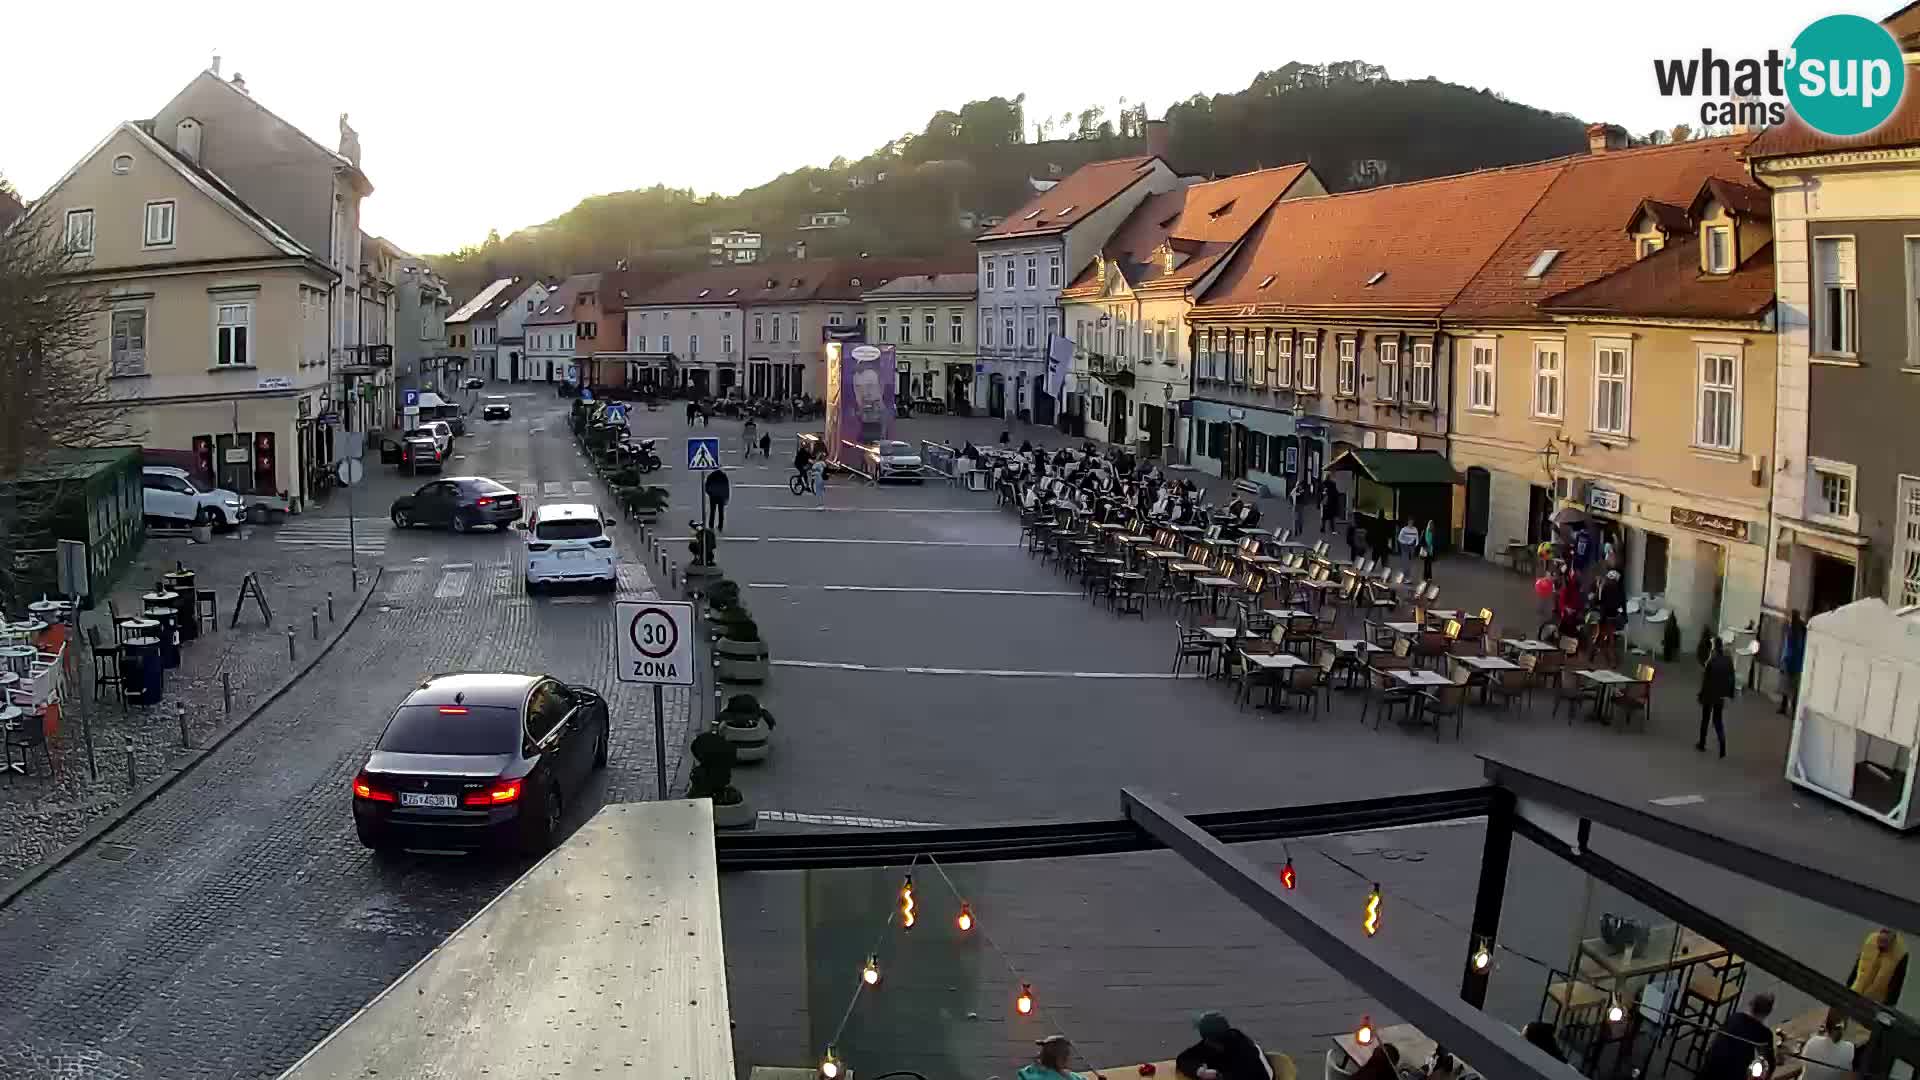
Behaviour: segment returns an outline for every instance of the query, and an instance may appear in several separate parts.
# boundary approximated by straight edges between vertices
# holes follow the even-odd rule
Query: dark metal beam
[[[1854,915],[1878,926],[1920,927],[1920,898],[1897,896],[1717,834],[1592,794],[1482,755],[1486,777],[1523,799],[1532,799],[1668,849]]]
[[[1213,837],[1193,821],[1129,790],[1122,793],[1126,816],[1365,993],[1487,1076],[1504,1078],[1532,1077],[1572,1080],[1581,1074],[1519,1037],[1515,1031],[1462,1001],[1444,981],[1422,972],[1414,961],[1379,937],[1366,938],[1360,931],[1356,912],[1339,919],[1313,903],[1281,888],[1276,879]]]
[[[1127,820],[1109,820],[1010,826],[817,832],[726,834],[716,838],[717,863],[721,872],[892,866],[904,865],[917,856],[953,862],[985,862],[1158,850],[1164,845]],[[1310,837],[1335,833],[1468,819],[1485,815],[1498,792],[1490,786],[1364,800],[1195,815],[1192,820],[1211,835],[1229,844]]]
[[[1513,800],[1511,794],[1496,788],[1497,795],[1488,813],[1471,928],[1473,940],[1468,942],[1460,997],[1475,1008],[1483,1008],[1492,970],[1491,951],[1497,941],[1507,881],[1513,831]],[[1476,969],[1471,959],[1484,943],[1489,953],[1489,961],[1485,969]]]

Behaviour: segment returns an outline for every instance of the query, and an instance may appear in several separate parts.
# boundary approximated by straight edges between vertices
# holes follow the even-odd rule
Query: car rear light
[[[589,546],[599,549],[604,549],[609,548],[613,545],[611,540],[603,537],[589,541]]]
[[[376,786],[364,773],[357,776],[353,782],[352,788],[355,797],[372,801],[389,802],[396,802],[396,796],[392,792]]]
[[[485,507],[492,505],[494,499],[487,497],[481,497],[476,500],[476,506]]]
[[[551,545],[547,543],[530,542],[527,546],[528,550],[534,552],[541,552],[549,550]]]
[[[441,706],[437,708],[440,714],[457,715],[464,715],[468,714],[470,710],[466,707],[462,706]]]
[[[500,805],[516,802],[521,794],[522,781],[518,779],[498,781],[484,790],[467,793],[463,799],[463,805],[471,807],[480,807]]]

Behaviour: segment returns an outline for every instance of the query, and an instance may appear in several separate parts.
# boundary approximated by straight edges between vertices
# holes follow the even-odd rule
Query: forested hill
[[[1055,179],[1090,161],[1143,152],[1147,108],[1141,102],[1044,117],[1028,114],[1023,96],[987,99],[935,114],[921,131],[909,133],[856,160],[836,158],[827,167],[799,169],[734,196],[704,195],[660,186],[591,197],[551,222],[433,259],[463,299],[497,276],[513,273],[560,274],[612,267],[613,262],[691,268],[705,265],[709,233],[739,228],[764,233],[766,258],[785,259],[789,243],[805,239],[808,257],[857,254],[930,255],[964,250],[976,230],[963,226],[963,213],[1005,214],[1032,196],[1030,179]],[[1290,64],[1258,75],[1244,91],[1196,96],[1168,107],[1172,166],[1184,174],[1224,174],[1300,160],[1309,161],[1331,191],[1349,190],[1579,152],[1585,145],[1582,120],[1507,101],[1494,93],[1430,79],[1400,82],[1375,65],[1351,61],[1322,65]],[[798,231],[810,214],[845,209],[853,224],[839,229]]]

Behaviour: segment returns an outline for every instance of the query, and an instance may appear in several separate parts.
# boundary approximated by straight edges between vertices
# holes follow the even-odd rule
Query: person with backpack
[[[705,522],[706,528],[714,532],[716,536],[724,533],[725,510],[730,497],[730,481],[722,468],[714,468],[708,472],[703,485],[708,503]]]

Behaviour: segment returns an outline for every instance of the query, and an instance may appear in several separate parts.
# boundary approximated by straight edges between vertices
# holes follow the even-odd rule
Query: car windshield
[[[470,491],[482,495],[514,494],[512,489],[490,478],[480,478],[469,482],[465,485]]]
[[[508,404],[508,400],[502,396],[491,396],[485,399],[487,405],[492,406]]]
[[[399,753],[458,755],[486,755],[512,753],[521,739],[521,726],[517,709],[491,706],[406,705],[399,709],[378,742],[377,750]]]
[[[185,473],[183,477],[186,482],[196,493],[205,494],[212,492],[214,489],[206,484],[190,473]]]
[[[573,540],[598,538],[602,532],[602,527],[599,521],[589,518],[564,518],[542,521],[536,525],[535,534],[538,539],[547,540]]]
[[[880,452],[889,456],[899,456],[910,455],[912,451],[911,446],[904,442],[892,441],[879,444]]]
[[[433,440],[434,434],[431,430],[424,428],[418,428],[406,432],[404,437],[409,440]]]

